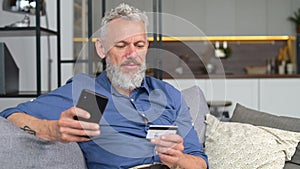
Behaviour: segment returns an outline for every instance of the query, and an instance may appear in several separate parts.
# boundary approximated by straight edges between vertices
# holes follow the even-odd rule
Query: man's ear
[[[95,43],[95,45],[97,53],[101,59],[104,59],[106,57],[104,47],[102,41],[99,39],[97,39]]]

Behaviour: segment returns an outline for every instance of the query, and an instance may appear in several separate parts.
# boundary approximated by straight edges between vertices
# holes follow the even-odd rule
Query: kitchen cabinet
[[[198,85],[202,90],[205,96],[207,101],[231,101],[232,105],[225,108],[228,112],[229,110],[230,116],[235,107],[236,103],[239,103],[248,107],[254,109],[258,110],[258,79],[174,79],[165,79],[163,80],[173,85],[180,90],[190,87],[194,85]]]
[[[298,0],[290,0],[290,8],[291,6],[290,14],[292,15],[294,12],[295,11],[299,9],[300,7],[300,1]],[[269,0],[271,1],[273,0]]]
[[[221,0],[223,1],[217,0],[210,0],[205,2],[205,21],[206,22],[200,23],[205,25],[206,29],[205,28],[205,33],[208,35],[220,36],[221,35],[236,35],[236,30],[235,25],[236,19],[236,5],[235,0]]]
[[[217,0],[184,0],[186,1],[178,0],[173,0],[171,1],[162,1],[162,12],[176,16],[177,16],[201,30],[208,36],[216,36],[261,35],[268,35],[272,36],[279,35],[295,35],[294,24],[287,20],[288,16],[292,15],[294,11],[300,8],[300,0]],[[200,36],[188,28],[192,25],[182,24],[173,19],[163,18],[163,32],[167,32],[167,34],[175,36]],[[141,0],[135,0],[127,2],[147,12],[152,12],[153,1]],[[110,9],[120,3],[123,0],[109,1],[106,0],[107,8],[105,9]],[[150,22],[152,22],[152,16],[150,16]]]
[[[207,81],[206,90],[205,97],[206,95],[207,100],[218,101],[231,101],[233,105],[226,107],[226,110],[230,112],[230,116],[231,115],[235,107],[236,103],[239,103],[253,109],[258,109],[258,86],[257,79],[209,79],[205,81]]]
[[[206,10],[206,6],[203,4],[206,4],[206,0],[188,1],[177,0],[174,0],[170,1],[162,1],[162,11],[163,13],[167,13],[168,16],[164,18],[163,16],[162,21],[162,28],[163,32],[173,36],[200,36],[199,34],[199,30],[197,31],[193,29],[196,28],[201,30],[202,31],[206,31],[205,24],[204,24],[206,20],[205,16]]]
[[[291,1],[289,4],[289,1],[275,0],[268,0],[267,3],[268,4],[266,12],[267,16],[267,18],[266,22],[268,34],[266,35],[291,35],[293,34],[294,26],[291,22],[287,22],[287,17],[290,16],[289,12],[286,11],[294,11],[290,9],[291,5]],[[300,3],[299,6],[297,7],[300,7]]]
[[[285,116],[300,117],[299,105],[300,89],[300,79],[260,79],[259,82],[260,86],[259,87],[259,106],[261,111],[270,112],[274,113],[273,114]]]
[[[236,1],[236,35],[266,35],[267,33],[267,22],[266,9],[267,5],[266,0],[250,0],[252,1],[246,0],[240,0]]]
[[[202,90],[204,94],[206,90],[206,80],[202,79],[164,79],[164,81],[165,81],[172,85],[179,90],[181,90],[197,85],[195,86],[199,86]]]
[[[207,101],[223,101],[225,100],[233,102],[231,106],[225,108],[231,116],[237,102],[247,107],[252,109],[269,113],[276,115],[287,116],[295,117],[300,118],[299,104],[300,90],[300,79],[296,78],[290,78],[254,79],[250,79],[244,78],[242,79],[175,79],[163,79],[173,85],[180,90],[196,85],[200,86],[205,96]]]

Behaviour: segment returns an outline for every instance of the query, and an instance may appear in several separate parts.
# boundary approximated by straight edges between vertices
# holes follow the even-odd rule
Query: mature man
[[[147,16],[139,10],[126,4],[122,3],[103,17],[100,38],[96,43],[96,48],[100,58],[106,58],[108,68],[97,77],[92,77],[81,74],[75,76],[65,85],[32,101],[21,104],[15,107],[4,111],[0,114],[21,128],[25,127],[35,133],[37,137],[50,141],[71,142],[78,142],[82,150],[89,168],[128,168],[143,164],[162,163],[170,168],[183,168],[188,169],[207,168],[207,157],[203,151],[203,148],[191,123],[191,118],[187,106],[178,90],[166,83],[151,77],[145,76],[145,61],[148,45],[146,32]],[[79,116],[83,118],[90,118],[89,113],[74,106],[82,89],[89,89],[108,97],[109,101],[99,124],[74,120],[74,116]],[[149,127],[154,124],[161,125],[178,125],[178,134],[167,134],[155,139],[147,140],[146,137]]]

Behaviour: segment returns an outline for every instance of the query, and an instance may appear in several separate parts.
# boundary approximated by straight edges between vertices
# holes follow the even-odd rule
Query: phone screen
[[[108,101],[108,98],[105,96],[94,92],[86,89],[83,89],[81,93],[78,101],[76,107],[80,108],[90,113],[90,115],[91,115],[89,119],[87,119],[76,116],[74,119],[82,121],[92,122],[95,123],[99,123],[103,114]]]

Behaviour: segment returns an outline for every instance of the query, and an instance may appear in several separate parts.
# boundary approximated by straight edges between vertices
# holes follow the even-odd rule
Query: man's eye
[[[124,48],[125,48],[125,45],[115,45],[116,48],[121,48],[119,49]]]
[[[137,44],[136,47],[139,48],[144,48],[146,46],[143,44]]]
[[[137,45],[137,48],[144,48],[144,45]]]

